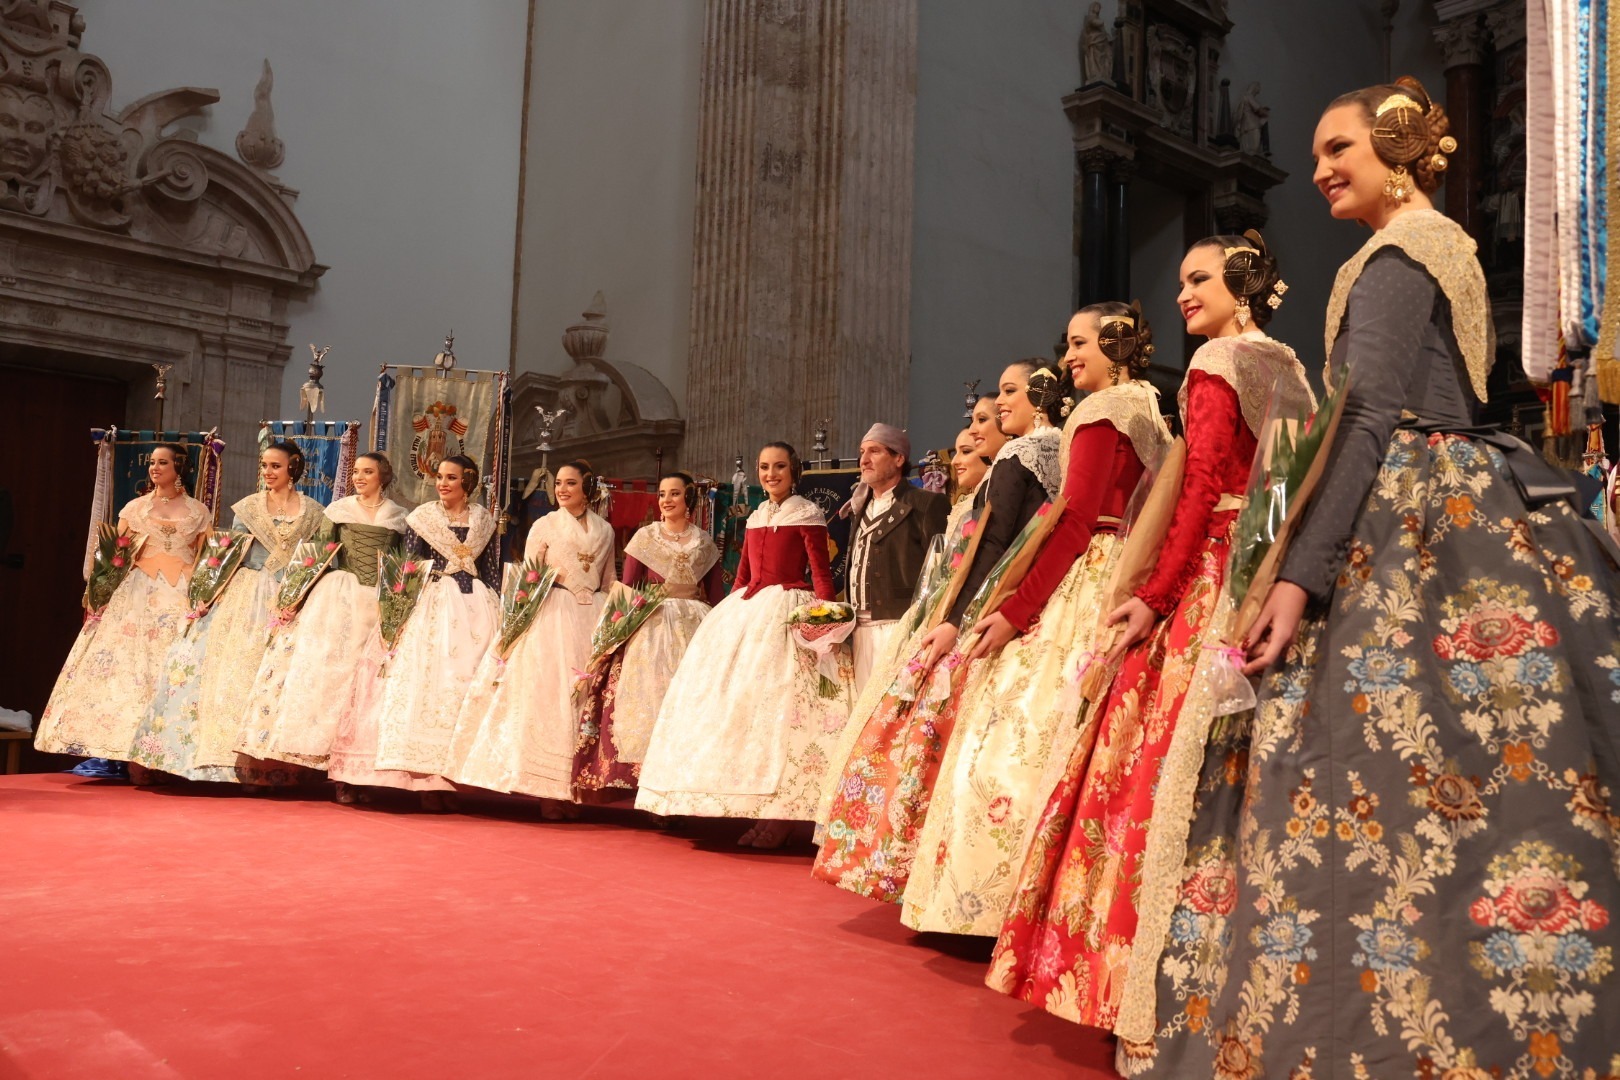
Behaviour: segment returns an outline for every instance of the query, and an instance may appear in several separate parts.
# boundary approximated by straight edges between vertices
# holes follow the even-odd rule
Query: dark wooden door
[[[94,478],[95,455],[89,429],[123,424],[128,386],[115,380],[37,369],[0,366],[0,390],[6,402],[4,466],[0,468],[0,532],[4,532],[9,502],[10,536],[0,538],[0,707],[27,710],[37,722],[81,623],[82,568]],[[23,757],[24,771],[64,767],[71,759],[37,754],[30,747]]]

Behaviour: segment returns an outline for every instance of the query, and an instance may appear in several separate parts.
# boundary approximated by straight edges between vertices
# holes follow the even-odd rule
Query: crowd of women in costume
[[[750,819],[742,844],[772,848],[799,822],[816,823],[816,878],[899,907],[908,927],[996,938],[988,984],[1070,1020],[1115,1032],[1126,1076],[1606,1077],[1620,1073],[1615,908],[1620,899],[1620,575],[1553,472],[1522,444],[1474,424],[1493,350],[1485,285],[1470,238],[1429,202],[1456,142],[1421,86],[1409,80],[1345,95],[1324,112],[1314,137],[1315,179],[1336,218],[1367,223],[1374,234],[1341,270],[1328,306],[1329,373],[1350,372],[1343,413],[1321,476],[1247,639],[1229,643],[1228,556],[1269,408],[1306,415],[1316,402],[1296,354],[1264,331],[1286,288],[1259,237],[1213,236],[1185,253],[1178,302],[1187,331],[1201,339],[1176,400],[1182,437],[1175,445],[1145,374],[1154,336],[1141,310],[1117,301],[1089,304],[1069,320],[1062,364],[1012,363],[954,445],[957,488],[940,558],[858,691],[847,653],[796,647],[787,620],[807,600],[833,600],[825,519],[796,489],[801,464],[785,442],[762,447],[755,465],[767,499],[748,518],[740,567],[723,597],[718,551],[691,519],[697,489],[683,474],[659,482],[659,516],[626,545],[622,584],[662,583],[667,598],[624,647],[592,663],[589,640],[615,586],[613,532],[587,505],[594,478],[582,461],[557,471],[557,510],[532,527],[523,553],[558,575],[531,628],[509,646],[499,641],[494,519],[471,499],[478,468],[459,456],[439,466],[437,500],[407,512],[387,498],[391,467],[378,453],[357,461],[353,495],[323,510],[293,490],[302,456],[282,442],[261,455],[262,490],[232,507],[254,553],[215,604],[186,628],[185,582],[209,514],[184,492],[180,448],[152,453],[149,493],[122,509],[121,525],[146,538],[136,570],[75,645],[38,730],[41,749],[128,760],[138,781],[173,776],[271,787],[323,769],[345,803],[384,787],[420,791],[424,807],[453,808],[457,786],[537,796],[554,819],[618,792],[653,814]],[[267,633],[268,591],[300,539],[341,544],[340,568],[321,579],[294,623]],[[434,560],[433,577],[393,650],[378,635],[377,554]],[[1218,709],[1221,675],[1237,663],[1259,680],[1253,708]]]

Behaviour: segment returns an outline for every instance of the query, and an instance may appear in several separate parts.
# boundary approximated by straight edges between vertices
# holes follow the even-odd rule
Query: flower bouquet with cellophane
[[[205,539],[193,568],[188,589],[187,625],[184,633],[188,636],[193,625],[208,612],[242,564],[254,540],[252,534],[244,530],[214,530]]]
[[[501,620],[496,642],[497,675],[495,681],[499,682],[506,662],[517,642],[532,624],[543,602],[556,581],[557,570],[536,559],[529,559],[522,563],[508,563],[504,566],[501,599]]]
[[[593,664],[610,654],[630,639],[665,599],[665,588],[658,584],[651,584],[639,589],[615,582],[611,589],[603,611],[593,632],[591,659]]]
[[[317,581],[330,567],[340,552],[341,544],[335,540],[322,543],[315,541],[304,541],[297,544],[280,583],[272,608],[269,624],[272,631],[288,625],[293,621]]]
[[[1244,504],[1234,524],[1226,578],[1226,594],[1231,608],[1224,630],[1212,646],[1224,654],[1213,674],[1217,717],[1253,708],[1257,700],[1253,685],[1242,673],[1244,658],[1239,644],[1252,626],[1274,582],[1291,535],[1297,530],[1303,510],[1320,481],[1342,414],[1348,383],[1348,369],[1341,368],[1328,392],[1312,415],[1288,415],[1274,400],[1263,423]]]
[[[82,601],[87,622],[98,622],[114,593],[128,575],[144,543],[145,537],[137,537],[127,530],[120,530],[112,524],[103,522],[98,527],[98,541]]]
[[[856,617],[854,608],[846,603],[831,601],[816,601],[800,605],[791,612],[787,620],[791,635],[796,644],[820,656],[825,655],[849,637],[855,626]]]
[[[378,595],[379,601],[379,631],[388,659],[392,659],[403,631],[418,602],[425,585],[430,579],[434,563],[432,559],[415,559],[400,554],[379,553]],[[386,658],[378,673],[383,675],[387,662]]]

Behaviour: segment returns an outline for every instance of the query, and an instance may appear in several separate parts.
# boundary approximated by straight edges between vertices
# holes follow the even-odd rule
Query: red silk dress
[[[1079,1023],[1108,1028],[1116,1014],[1137,923],[1136,892],[1158,776],[1224,585],[1231,526],[1239,510],[1215,508],[1224,495],[1243,493],[1257,445],[1232,386],[1219,376],[1195,368],[1188,373],[1185,421],[1187,458],[1180,499],[1153,573],[1135,595],[1162,617],[1147,639],[1128,652],[1099,710],[1095,738],[1075,753],[1043,812],[992,959],[989,985]]]

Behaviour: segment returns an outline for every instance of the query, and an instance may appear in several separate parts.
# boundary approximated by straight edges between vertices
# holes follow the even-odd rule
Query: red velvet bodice
[[[773,527],[749,526],[745,533],[743,549],[732,592],[742,591],[745,597],[752,597],[762,589],[774,585],[792,589],[812,589],[818,600],[833,600],[835,592],[829,561],[827,528],[823,525],[790,525]],[[805,582],[807,569],[812,581]]]
[[[999,609],[1019,631],[1027,631],[1076,561],[1085,553],[1097,528],[1115,529],[1115,522],[1098,519],[1121,519],[1145,469],[1129,439],[1106,420],[1083,425],[1073,432],[1063,491],[1065,506],[1056,526],[1041,548],[1033,565],[1016,591]]]
[[[1187,448],[1185,472],[1175,514],[1149,580],[1134,594],[1161,616],[1168,616],[1179,603],[1197,567],[1199,553],[1208,538],[1222,535],[1239,512],[1235,509],[1213,511],[1222,494],[1244,494],[1258,443],[1244,420],[1235,389],[1219,377],[1196,368],[1188,373],[1185,426]]]

